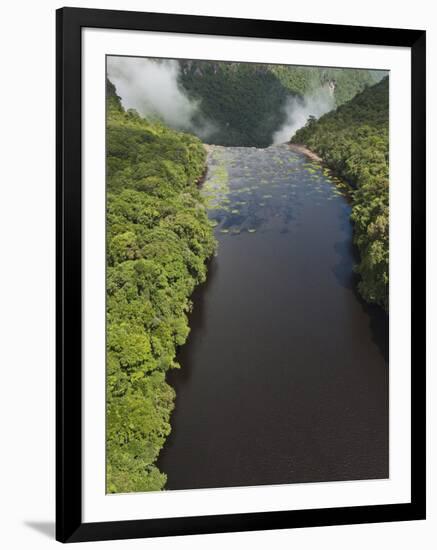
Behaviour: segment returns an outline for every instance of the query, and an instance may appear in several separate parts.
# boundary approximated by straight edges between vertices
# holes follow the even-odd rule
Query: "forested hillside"
[[[214,124],[215,129],[206,140],[209,143],[233,146],[252,146],[265,147],[271,144],[271,135],[284,122],[284,114],[281,108],[285,103],[287,96],[287,91],[276,76],[265,66],[259,65],[186,61],[181,63],[181,82],[190,97],[200,101],[200,113]]]
[[[191,306],[190,297],[195,286],[206,279],[206,260],[214,253],[215,243],[204,205],[196,184],[205,169],[205,151],[200,141],[193,136],[172,130],[159,123],[147,121],[133,111],[124,112],[113,85],[108,81],[107,86],[107,491],[111,493],[158,490],[164,486],[167,477],[154,464],[170,430],[169,418],[173,408],[174,392],[165,380],[167,370],[178,366],[175,361],[176,348],[184,343],[189,332],[187,316]]]
[[[192,99],[199,100],[201,114],[216,126],[206,141],[210,143],[232,146],[250,146],[265,147],[271,144],[272,136],[285,121],[286,117],[285,107],[288,97],[293,96],[301,98],[325,86],[330,85],[336,105],[340,105],[362,91],[365,87],[374,84],[381,76],[380,72],[358,69],[338,69],[276,65],[199,61],[180,61],[180,83]]]
[[[318,67],[306,67],[279,65],[269,65],[270,70],[292,94],[297,94],[304,96],[329,83],[333,85],[333,91],[336,105],[339,106],[348,101],[367,87],[376,83],[382,78],[383,72],[363,69],[346,69]]]
[[[389,122],[389,81],[387,76],[379,83],[365,90],[349,102],[322,117],[317,121],[312,119],[292,137],[292,142],[304,144],[317,153],[341,176],[354,185],[355,189],[352,193],[353,206],[351,218],[355,223],[355,241],[359,249],[361,260],[357,269],[361,277],[359,288],[361,294],[367,301],[376,303],[388,310],[389,252],[389,154],[388,142]]]

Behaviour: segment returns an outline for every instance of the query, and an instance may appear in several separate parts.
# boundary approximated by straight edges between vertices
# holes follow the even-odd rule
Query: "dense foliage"
[[[367,89],[346,104],[316,120],[312,119],[292,138],[292,142],[304,144],[316,152],[341,176],[353,185],[352,197],[353,205],[351,218],[355,223],[355,241],[359,248],[361,260],[357,269],[361,276],[359,287],[360,292],[367,301],[376,303],[388,310],[389,252],[389,151],[388,145],[389,97],[389,81],[387,76],[379,83]]]
[[[206,142],[224,145],[251,146],[265,147],[271,144],[271,135],[283,123],[284,115],[281,108],[285,103],[288,91],[266,66],[247,64],[181,61],[181,83],[192,98],[200,99],[201,114],[213,123],[215,130],[207,137]]]
[[[206,279],[206,259],[212,255],[215,245],[205,207],[196,184],[205,168],[205,151],[200,141],[193,136],[172,130],[159,123],[145,120],[133,111],[124,111],[112,85],[108,80],[107,85],[107,491],[111,493],[158,490],[164,486],[167,477],[154,464],[170,430],[169,420],[174,400],[174,390],[165,382],[166,370],[179,366],[175,361],[176,348],[184,343],[188,334],[187,313],[191,308],[190,296],[195,286]]]
[[[201,116],[209,120],[215,125],[215,130],[205,140],[210,143],[232,146],[250,146],[265,147],[271,144],[272,135],[286,121],[285,104],[290,96],[302,97],[328,84],[332,86],[336,104],[339,105],[350,99],[369,85],[373,84],[382,76],[379,72],[357,69],[339,69],[243,63],[200,61],[180,61],[181,70],[180,82],[191,97],[200,101]]]

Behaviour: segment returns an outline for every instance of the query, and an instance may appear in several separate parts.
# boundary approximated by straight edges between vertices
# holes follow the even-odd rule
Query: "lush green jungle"
[[[125,110],[112,83],[107,79],[107,447],[107,492],[112,493],[159,490],[165,487],[166,475],[154,464],[170,431],[170,419],[176,393],[166,381],[166,371],[179,367],[175,358],[178,346],[184,345],[189,333],[188,316],[192,306],[190,298],[195,287],[206,279],[207,261],[215,252],[216,244],[198,184],[206,170],[206,151],[200,140],[193,135],[171,129],[156,119],[142,118],[135,110]],[[328,69],[228,63],[182,61],[179,79],[189,97],[199,102],[199,116],[213,122],[215,129],[206,142],[229,146],[269,146],[272,134],[284,123],[284,106],[290,95],[300,98],[326,85],[334,95],[336,108],[318,120],[313,117],[292,138],[292,142],[302,144],[314,151],[342,178],[351,184],[352,218],[360,260],[357,270],[360,276],[359,290],[364,299],[388,309],[388,161],[388,78],[382,79],[375,71]]]
[[[153,465],[170,430],[169,420],[174,400],[174,391],[165,381],[166,370],[179,367],[175,360],[176,348],[184,343],[189,332],[187,314],[191,309],[190,295],[197,284],[206,279],[206,261],[214,252],[215,243],[205,207],[196,184],[205,170],[205,150],[197,137],[172,130],[157,122],[148,122],[133,111],[124,112],[112,84],[108,80],[107,90],[107,491],[111,493],[157,490],[163,488],[167,477]]]
[[[347,103],[317,120],[311,118],[304,128],[300,129],[292,138],[293,143],[304,144],[321,156],[326,163],[353,186],[351,193],[353,204],[351,219],[354,223],[355,241],[360,251],[360,262],[356,269],[361,277],[358,287],[365,301],[377,303],[388,311],[389,255],[389,81],[386,76],[381,82],[365,90]]]
[[[301,98],[326,86],[332,86],[336,105],[341,105],[363,90],[367,86],[374,84],[381,76],[381,72],[361,69],[344,69],[255,64],[200,61],[181,61],[180,83],[191,98],[200,101],[199,117],[204,117],[214,123],[216,128],[204,141],[227,146],[248,146],[265,147],[271,144],[271,136],[284,122],[286,117],[285,106],[290,96]]]

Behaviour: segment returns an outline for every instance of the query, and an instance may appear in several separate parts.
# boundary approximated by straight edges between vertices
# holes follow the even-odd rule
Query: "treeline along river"
[[[166,489],[180,489],[381,478],[388,477],[388,318],[379,308],[365,304],[357,294],[353,268],[357,258],[353,245],[349,205],[344,186],[325,169],[284,145],[264,149],[233,147],[210,147],[208,155],[208,176],[203,187],[218,244],[218,253],[210,262],[207,281],[193,294],[194,309],[190,317],[191,334],[177,357],[182,368],[169,373],[168,381],[176,389],[176,406],[171,418],[172,431],[159,457],[158,467],[168,475]]]

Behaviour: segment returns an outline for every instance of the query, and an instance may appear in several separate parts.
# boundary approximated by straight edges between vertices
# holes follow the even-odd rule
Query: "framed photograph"
[[[57,540],[68,542],[425,519],[425,31],[68,8],[57,11]]]

